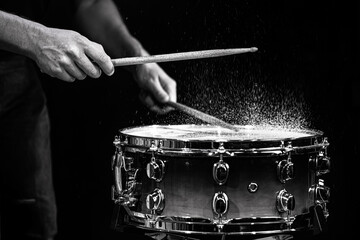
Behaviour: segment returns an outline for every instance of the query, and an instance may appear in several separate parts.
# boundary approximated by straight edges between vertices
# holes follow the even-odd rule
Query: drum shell
[[[161,189],[165,200],[165,207],[158,215],[170,217],[187,217],[213,220],[219,217],[213,210],[212,206],[214,194],[221,192],[228,196],[228,210],[221,218],[226,219],[266,218],[279,217],[286,217],[288,212],[279,212],[277,206],[277,195],[284,189],[295,197],[295,209],[290,212],[291,216],[307,213],[312,203],[308,196],[308,190],[314,182],[314,174],[309,167],[309,157],[316,154],[315,149],[309,149],[305,152],[298,153],[292,152],[289,160],[289,153],[269,155],[264,156],[255,154],[249,155],[224,156],[223,161],[229,165],[229,172],[227,180],[223,185],[219,185],[213,178],[213,166],[220,160],[219,156],[194,156],[177,154],[177,155],[163,153],[155,154],[147,152],[135,151],[131,148],[124,147],[124,155],[127,159],[131,159],[131,168],[139,170],[137,176],[138,187],[137,191],[138,202],[131,210],[145,214],[153,214],[146,206],[146,196],[156,189]],[[163,179],[158,182],[148,177],[146,171],[147,164],[151,161],[152,157],[163,161],[165,165]],[[280,161],[291,161],[294,165],[295,177],[282,183],[278,178],[278,166]],[[249,190],[249,184],[256,184],[257,190],[253,192]]]

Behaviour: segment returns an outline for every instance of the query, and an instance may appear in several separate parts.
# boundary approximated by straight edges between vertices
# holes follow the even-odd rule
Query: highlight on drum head
[[[323,132],[311,130],[307,130],[289,129],[269,127],[245,125],[236,125],[239,131],[234,131],[223,127],[210,125],[197,125],[185,124],[183,125],[154,125],[129,128],[120,130],[120,133],[126,135],[135,137],[159,139],[167,139],[183,141],[258,141],[277,141],[286,139],[286,140],[306,138],[317,136],[321,136]]]

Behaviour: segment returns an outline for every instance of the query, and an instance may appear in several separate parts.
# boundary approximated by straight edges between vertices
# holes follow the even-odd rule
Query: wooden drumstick
[[[225,122],[213,116],[207,114],[198,110],[192,108],[177,102],[174,102],[170,101],[166,103],[167,105],[172,107],[178,110],[188,114],[192,116],[202,120],[208,123],[213,125],[217,125],[222,127],[236,131],[238,131],[238,128],[235,126],[231,124]]]
[[[255,46],[250,48],[243,48],[221,49],[205,50],[199,51],[195,51],[175,53],[157,55],[137,57],[129,57],[114,59],[112,59],[114,66],[122,66],[142,64],[156,62],[163,62],[176,61],[196,59],[207,58],[217,57],[231,55],[246,53],[251,52],[255,52],[258,50]]]

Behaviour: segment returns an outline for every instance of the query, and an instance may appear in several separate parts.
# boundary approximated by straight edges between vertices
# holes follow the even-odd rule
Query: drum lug
[[[152,157],[151,161],[147,164],[146,171],[148,178],[151,179],[156,180],[154,181],[158,182],[162,181],[165,171],[165,163],[161,160],[157,159],[156,161],[155,157]]]
[[[294,178],[294,164],[288,159],[286,160],[282,160],[278,163],[277,168],[277,172],[278,178],[281,183],[285,183],[285,182]]]
[[[228,178],[229,172],[229,165],[222,160],[219,161],[213,165],[213,177],[215,181],[218,185],[222,185],[225,184]]]
[[[282,144],[283,148],[286,149],[287,155],[287,159],[285,160],[280,160],[282,161],[278,162],[277,169],[277,174],[278,178],[281,183],[285,183],[285,182],[294,178],[295,176],[294,165],[291,160],[291,153],[293,148],[292,145],[291,141],[289,141],[287,146],[285,148],[283,141]]]
[[[309,198],[313,201],[315,205],[320,205],[322,208],[324,212],[324,216],[327,217],[329,214],[327,208],[327,203],[329,202],[330,196],[330,188],[326,186],[325,187],[324,180],[322,179],[318,179],[318,183],[309,188]]]
[[[160,214],[163,210],[165,206],[165,197],[161,189],[157,188],[153,190],[153,192],[147,195],[146,200],[146,207],[150,210],[153,215],[158,214]]]
[[[327,147],[329,144],[327,138],[324,138],[323,142],[321,143],[322,147],[322,148],[316,157],[312,156],[310,157],[309,161],[309,165],[311,169],[315,171],[316,175],[316,176],[320,176],[329,172],[330,172],[330,157],[327,156]]]
[[[283,190],[279,191],[276,198],[276,202],[277,210],[282,213],[285,212],[293,211],[295,208],[295,198],[292,194],[288,193],[284,188]]]
[[[316,176],[320,176],[329,172],[330,170],[330,157],[324,156],[323,153],[320,152],[317,157],[311,156],[309,160],[309,164],[312,170],[314,170],[316,174]]]
[[[156,141],[152,140],[150,148],[146,151],[151,152],[151,153],[152,156],[150,161],[147,165],[146,168],[146,172],[149,179],[152,179],[156,181],[157,182],[161,182],[164,176],[165,172],[165,162],[159,159],[156,159],[155,157],[155,153],[163,153],[163,150],[161,149],[163,144],[162,140],[159,141],[159,145],[157,146],[156,147],[155,142]]]
[[[216,193],[215,192],[212,203],[212,208],[214,213],[217,214],[218,218],[220,219],[228,212],[229,202],[228,195],[227,197],[226,193],[220,191]]]
[[[225,154],[230,156],[234,156],[234,154],[227,151],[226,150],[224,147],[224,143],[220,142],[219,145],[218,149],[214,152],[209,153],[209,156],[219,155],[219,161],[213,165],[213,178],[218,185],[222,185],[225,184],[228,178],[229,172],[229,166],[223,159],[223,155]]]

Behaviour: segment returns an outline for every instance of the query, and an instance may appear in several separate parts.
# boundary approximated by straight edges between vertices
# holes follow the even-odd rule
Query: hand
[[[163,114],[168,112],[173,109],[168,107],[161,107],[158,103],[165,103],[169,101],[173,101],[176,102],[177,95],[176,90],[176,82],[172,78],[168,76],[165,72],[158,64],[154,63],[145,64],[136,66],[136,69],[134,75],[135,80],[138,84],[141,90],[140,93],[140,99],[144,105],[148,107],[149,109],[158,113]]]
[[[109,56],[105,52],[101,45],[91,41],[75,31],[50,28],[45,28],[44,31],[40,31],[38,37],[34,42],[35,45],[33,57],[42,72],[65,81],[73,82],[76,79],[80,80],[84,79],[88,76],[94,78],[98,78],[101,74],[101,70],[108,75],[112,75],[114,72],[114,67]]]

